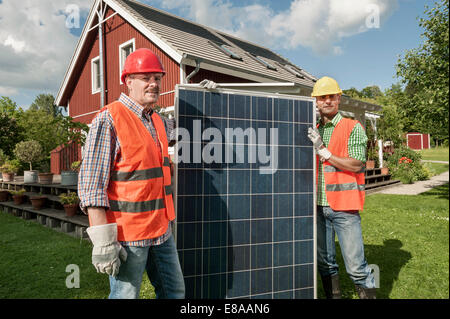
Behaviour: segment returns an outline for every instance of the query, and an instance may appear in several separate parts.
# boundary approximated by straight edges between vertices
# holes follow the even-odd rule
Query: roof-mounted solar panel
[[[305,79],[305,76],[299,72],[296,68],[291,65],[287,64],[283,65],[280,63],[277,64],[281,66],[281,67],[290,73],[294,75],[299,78],[304,79]]]
[[[226,47],[224,44],[219,44],[215,43],[212,41],[208,41],[209,43],[227,55],[232,58],[238,60],[242,61],[243,60],[241,56],[238,54],[232,51],[231,48]]]
[[[261,58],[262,57],[249,53],[247,53],[247,55],[264,66],[271,70],[277,71],[277,68],[275,66]]]

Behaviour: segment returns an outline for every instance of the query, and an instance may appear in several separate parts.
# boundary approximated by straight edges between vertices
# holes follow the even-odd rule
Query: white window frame
[[[133,53],[136,49],[135,42],[135,38],[132,38],[132,39],[125,42],[119,45],[119,78],[120,84],[124,84],[123,83],[121,79],[122,72],[124,63],[125,63],[125,59],[122,59],[123,56],[122,53],[124,47],[128,47],[131,43],[132,45],[132,51]]]
[[[100,57],[98,56],[96,57],[94,57],[91,61],[91,82],[92,94],[95,94],[100,92],[101,90],[101,83],[98,83],[98,88],[95,87],[95,84],[97,80],[98,75],[96,73],[97,68],[95,66],[97,62],[100,64]]]

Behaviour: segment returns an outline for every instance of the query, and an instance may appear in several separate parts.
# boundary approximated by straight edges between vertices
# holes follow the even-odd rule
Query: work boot
[[[326,296],[327,299],[341,299],[341,293],[339,281],[339,276],[337,273],[336,275],[326,276],[321,276],[323,286]]]
[[[360,299],[376,299],[376,288],[364,288],[360,286],[356,285],[355,286],[355,287]]]

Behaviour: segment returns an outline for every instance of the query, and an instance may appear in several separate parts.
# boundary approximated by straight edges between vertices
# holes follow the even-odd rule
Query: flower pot
[[[2,173],[2,178],[4,182],[10,182],[14,181],[14,177],[15,173]]]
[[[8,201],[9,197],[9,192],[4,190],[0,190],[0,202],[4,202]]]
[[[65,212],[68,217],[72,217],[72,216],[76,215],[78,207],[78,204],[65,204],[64,207]]]
[[[34,209],[39,210],[44,206],[46,199],[46,197],[42,196],[37,196],[35,197],[30,197],[30,200]]]
[[[13,195],[13,200],[15,205],[20,205],[24,202],[25,198],[25,196],[23,195]]]
[[[40,173],[38,174],[39,180],[39,184],[52,184],[53,182],[53,173]]]
[[[366,169],[374,169],[375,167],[375,161],[373,160],[369,160],[367,161],[366,162]]]
[[[61,184],[62,186],[77,185],[78,179],[78,172],[72,171],[62,171],[61,174]]]
[[[38,173],[40,173],[36,170],[31,170],[33,171],[24,171],[24,183],[38,183]]]
[[[381,170],[381,174],[383,175],[387,175],[389,174],[389,170],[388,167],[382,167]]]

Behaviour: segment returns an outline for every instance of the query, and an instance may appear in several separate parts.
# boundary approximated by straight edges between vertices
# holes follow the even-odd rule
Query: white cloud
[[[342,39],[368,30],[365,22],[370,13],[366,9],[371,5],[379,8],[381,27],[383,22],[397,6],[397,0],[293,0],[288,10],[278,11],[269,5],[270,1],[254,0],[253,4],[243,5],[238,0],[138,0],[175,12],[179,15],[206,25],[274,49],[281,48],[295,49],[301,47],[307,47],[321,54],[341,54],[345,51],[339,46]],[[27,90],[34,90],[57,93],[78,39],[66,25],[77,25],[73,19],[77,15],[69,16],[74,8],[79,8],[81,17],[85,17],[92,4],[92,0],[25,0],[21,1],[3,0],[0,4],[0,93],[9,95]]]
[[[64,9],[70,4],[76,4],[81,15],[86,14],[92,2],[88,0],[62,0],[58,1],[46,0],[27,0],[21,1],[5,0],[0,3],[0,81],[2,85],[0,93],[4,95],[11,95],[21,91],[31,89],[56,92],[62,80],[78,39],[65,25],[67,14]]]
[[[9,96],[14,95],[18,93],[17,89],[9,87],[0,86],[0,96]]]
[[[157,4],[166,9],[172,10],[176,9],[178,13],[191,20],[235,35],[274,49],[279,48],[295,49],[299,47],[311,48],[315,52],[322,55],[333,54],[342,54],[343,50],[339,45],[342,39],[360,33],[368,31],[374,24],[365,21],[377,21],[372,18],[374,14],[379,14],[379,20],[382,24],[397,7],[398,0],[293,0],[288,10],[276,12],[271,6],[259,4],[256,0],[253,5],[239,6],[229,0],[149,0],[150,5]]]

